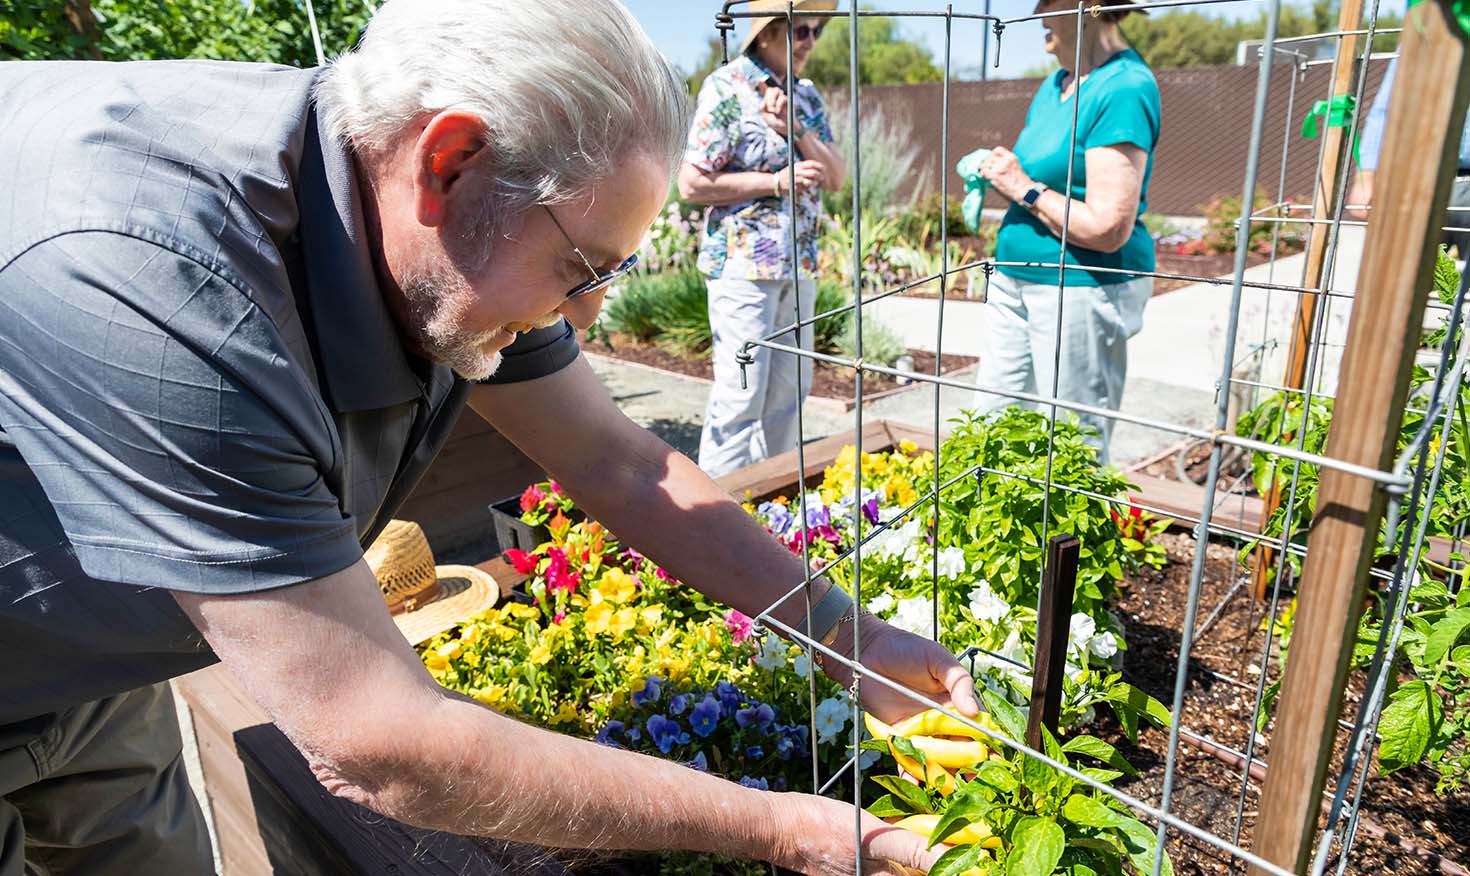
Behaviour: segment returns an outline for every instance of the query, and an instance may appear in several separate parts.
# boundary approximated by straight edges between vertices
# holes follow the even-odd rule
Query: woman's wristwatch
[[[1020,203],[1027,208],[1034,211],[1041,195],[1049,188],[1045,183],[1034,181],[1032,185],[1023,195],[1020,200]]]

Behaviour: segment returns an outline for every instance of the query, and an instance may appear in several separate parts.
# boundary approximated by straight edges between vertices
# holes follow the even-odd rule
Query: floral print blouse
[[[704,172],[780,172],[790,164],[786,139],[768,126],[760,116],[763,99],[759,85],[773,75],[758,59],[744,54],[707,76],[700,90],[684,160]],[[742,203],[708,208],[697,266],[708,278],[759,280],[788,278],[791,271],[791,235],[788,197],[769,196]],[[809,276],[816,271],[817,243],[822,206],[819,190],[799,192],[796,199],[798,252],[802,274]],[[833,140],[823,100],[810,80],[798,80],[792,96],[797,123],[813,131],[826,143]]]

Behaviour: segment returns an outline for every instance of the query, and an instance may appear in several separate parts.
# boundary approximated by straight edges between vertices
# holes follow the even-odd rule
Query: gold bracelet
[[[832,628],[831,632],[820,642],[824,646],[830,648],[836,640],[838,633],[845,624],[850,622],[854,623],[854,639],[856,639],[856,623],[861,618],[870,618],[877,620],[876,616],[866,609],[859,610],[855,607],[842,617]],[[825,674],[826,670],[825,659],[826,655],[822,650],[813,649],[815,661]]]

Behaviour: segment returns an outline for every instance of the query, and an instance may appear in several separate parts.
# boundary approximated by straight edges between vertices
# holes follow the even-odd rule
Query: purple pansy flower
[[[668,754],[675,744],[688,744],[690,737],[687,732],[683,732],[679,723],[659,714],[654,714],[647,719],[646,726],[652,739],[662,753]]]
[[[643,689],[634,693],[631,698],[634,705],[640,708],[653,705],[658,702],[661,696],[661,690],[665,680],[655,675],[647,678]]]
[[[701,702],[695,705],[691,713],[690,722],[691,729],[696,736],[707,737],[715,730],[721,715],[721,706],[714,696],[707,694]]]

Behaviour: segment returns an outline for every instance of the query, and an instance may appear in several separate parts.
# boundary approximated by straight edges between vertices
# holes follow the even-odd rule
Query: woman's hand
[[[797,192],[804,192],[823,185],[824,179],[824,168],[819,162],[812,160],[805,160],[795,163],[795,183]],[[786,168],[774,172],[777,181],[774,187],[779,196],[783,196],[790,192],[791,176],[791,171]]]
[[[861,637],[861,662],[868,670],[968,716],[979,715],[980,706],[975,693],[974,681],[950,652],[938,643],[892,626],[865,612],[859,622]],[[886,723],[894,723],[929,707],[894,690],[880,681],[869,679],[861,685],[861,701],[864,708]],[[828,675],[843,684],[850,684],[852,673],[844,666],[828,658],[826,668]],[[852,655],[852,630],[849,624],[833,643],[833,650],[846,655]]]
[[[1033,181],[1024,171],[1014,153],[1005,147],[996,147],[979,167],[980,175],[988,181],[996,191],[1013,201],[1018,201],[1033,186]]]
[[[856,872],[854,847],[855,831],[854,809],[851,805],[824,797],[801,794],[781,794],[776,815],[785,835],[775,863],[810,876],[847,876]],[[873,874],[899,874],[927,871],[948,846],[941,845],[926,850],[926,841],[917,834],[884,823],[870,814],[862,812],[862,843],[863,872]]]
[[[761,118],[775,133],[784,138],[788,134],[787,119],[788,100],[783,90],[775,86],[761,85],[762,101]]]

